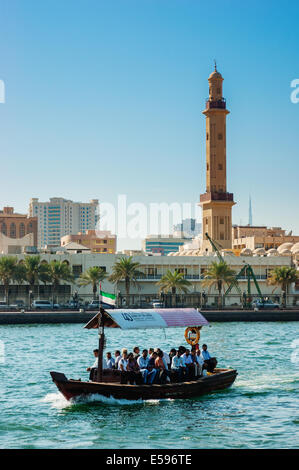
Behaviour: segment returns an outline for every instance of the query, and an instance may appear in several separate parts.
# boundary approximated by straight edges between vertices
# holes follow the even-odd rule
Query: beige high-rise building
[[[226,102],[223,97],[222,88],[223,79],[221,75],[217,70],[215,64],[215,71],[208,77],[209,85],[209,98],[206,103],[206,109],[202,112],[206,117],[206,192],[200,196],[200,204],[202,208],[202,225],[203,237],[202,252],[213,251],[210,243],[205,234],[206,233],[224,249],[232,249],[232,206],[235,204],[232,193],[227,192],[226,161],[226,117],[229,112],[226,108]]]

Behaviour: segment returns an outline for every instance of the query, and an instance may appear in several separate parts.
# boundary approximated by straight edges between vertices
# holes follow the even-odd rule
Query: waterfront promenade
[[[19,312],[0,312],[0,325],[11,324],[40,324],[73,323],[87,323],[96,313],[96,311],[90,312],[66,311],[51,311],[45,312],[27,312],[23,313]],[[267,321],[271,322],[276,321],[299,321],[299,309],[294,310],[261,310],[257,311],[251,310],[200,310],[209,322],[256,322]]]

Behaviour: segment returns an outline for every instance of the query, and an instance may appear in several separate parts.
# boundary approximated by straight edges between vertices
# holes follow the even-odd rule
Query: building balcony
[[[207,192],[205,193],[200,195],[200,202],[215,201],[233,201],[233,193],[221,192]]]
[[[206,102],[206,109],[226,109],[226,100],[223,98],[219,100],[213,100],[207,99]]]

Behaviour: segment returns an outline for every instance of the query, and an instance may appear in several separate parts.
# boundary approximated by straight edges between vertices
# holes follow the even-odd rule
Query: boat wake
[[[69,401],[64,398],[62,394],[58,392],[59,393],[50,393],[45,396],[41,401],[45,403],[49,403],[54,408],[60,410],[71,407],[75,405],[98,404],[102,404],[112,406],[152,405],[156,405],[162,402],[166,402],[175,401],[172,399],[160,399],[141,400],[143,399],[135,400],[117,399],[112,396],[108,397],[98,394],[94,394],[86,396],[81,396],[74,398]]]

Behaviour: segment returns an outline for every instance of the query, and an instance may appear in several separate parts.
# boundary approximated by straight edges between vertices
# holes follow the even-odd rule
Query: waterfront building
[[[37,245],[37,241],[38,237],[37,232],[37,217],[31,217],[26,214],[15,213],[13,207],[4,207],[0,212],[0,253],[7,254],[21,253],[23,251],[30,251],[34,252]]]
[[[134,301],[139,305],[140,300],[147,302],[158,297],[159,291],[157,283],[168,270],[181,272],[191,283],[190,294],[195,294],[203,291],[202,283],[206,271],[210,264],[218,259],[211,253],[206,256],[192,256],[188,255],[170,256],[150,256],[144,255],[134,256],[133,261],[140,263],[139,269],[143,274],[138,281],[139,287],[131,284],[130,293],[135,296]],[[65,250],[54,253],[40,253],[42,262],[49,262],[53,260],[65,262],[70,266],[76,280],[84,271],[93,266],[100,266],[110,275],[114,263],[124,255],[112,254],[83,253]],[[267,279],[271,270],[278,266],[291,266],[293,262],[291,256],[280,255],[276,256],[241,256],[225,255],[226,262],[238,273],[245,263],[250,263],[264,295],[273,296],[273,286],[267,285]],[[91,286],[80,286],[63,281],[59,287],[59,302],[66,302],[76,290],[81,298],[92,299]],[[14,281],[10,287],[10,298],[12,303],[15,299],[23,299],[27,302],[29,285],[24,284],[17,286]],[[114,285],[107,278],[102,283],[102,289],[107,292],[125,295],[125,282],[121,281]],[[51,299],[52,291],[52,286],[40,283],[39,290],[35,289],[35,298]],[[235,290],[225,303],[228,305],[241,301],[239,296]],[[299,285],[290,287],[290,295],[299,300]],[[217,297],[217,289],[213,287],[209,293],[209,302],[214,302]],[[242,292],[247,290],[247,280],[245,276],[238,281]],[[4,299],[4,287],[0,284],[0,299]],[[279,296],[281,292],[280,287],[275,290],[275,296]],[[255,287],[251,282],[252,293],[257,295]],[[18,260],[24,259],[24,254],[19,254]]]
[[[168,235],[148,235],[142,242],[142,248],[145,253],[150,253],[163,256],[164,255],[168,255],[169,253],[178,251],[180,246],[184,245],[186,242],[191,241],[191,238],[184,237],[181,233],[177,237],[176,234]]]
[[[29,215],[32,217],[37,217],[38,223],[38,248],[41,249],[47,246],[60,246],[60,241],[63,236],[73,234],[87,230],[95,230],[98,219],[98,199],[92,199],[89,203],[79,202],[75,202],[63,198],[55,197],[46,202],[39,202],[39,198],[31,198],[29,206]]]
[[[86,230],[85,233],[79,231],[76,235],[72,234],[63,236],[61,239],[61,247],[67,246],[70,242],[74,242],[87,248],[93,253],[105,253],[112,254],[116,252],[116,236],[109,231],[104,231]]]
[[[200,205],[202,208],[202,224],[203,240],[202,249],[203,253],[213,251],[210,243],[205,235],[206,231],[212,239],[220,244],[225,249],[232,249],[232,206],[235,204],[232,193],[227,192],[226,163],[226,116],[230,113],[226,108],[226,102],[223,96],[222,89],[223,77],[217,70],[215,64],[215,71],[208,77],[209,87],[209,97],[206,103],[206,109],[202,112],[206,117],[206,192],[200,196]]]
[[[232,230],[233,248],[236,253],[240,252],[245,249],[253,251],[264,249],[266,253],[272,254],[282,245],[288,243],[292,246],[297,243],[299,243],[299,236],[292,235],[292,232],[288,233],[280,227],[273,227],[269,228],[266,226],[243,226],[233,225]]]

